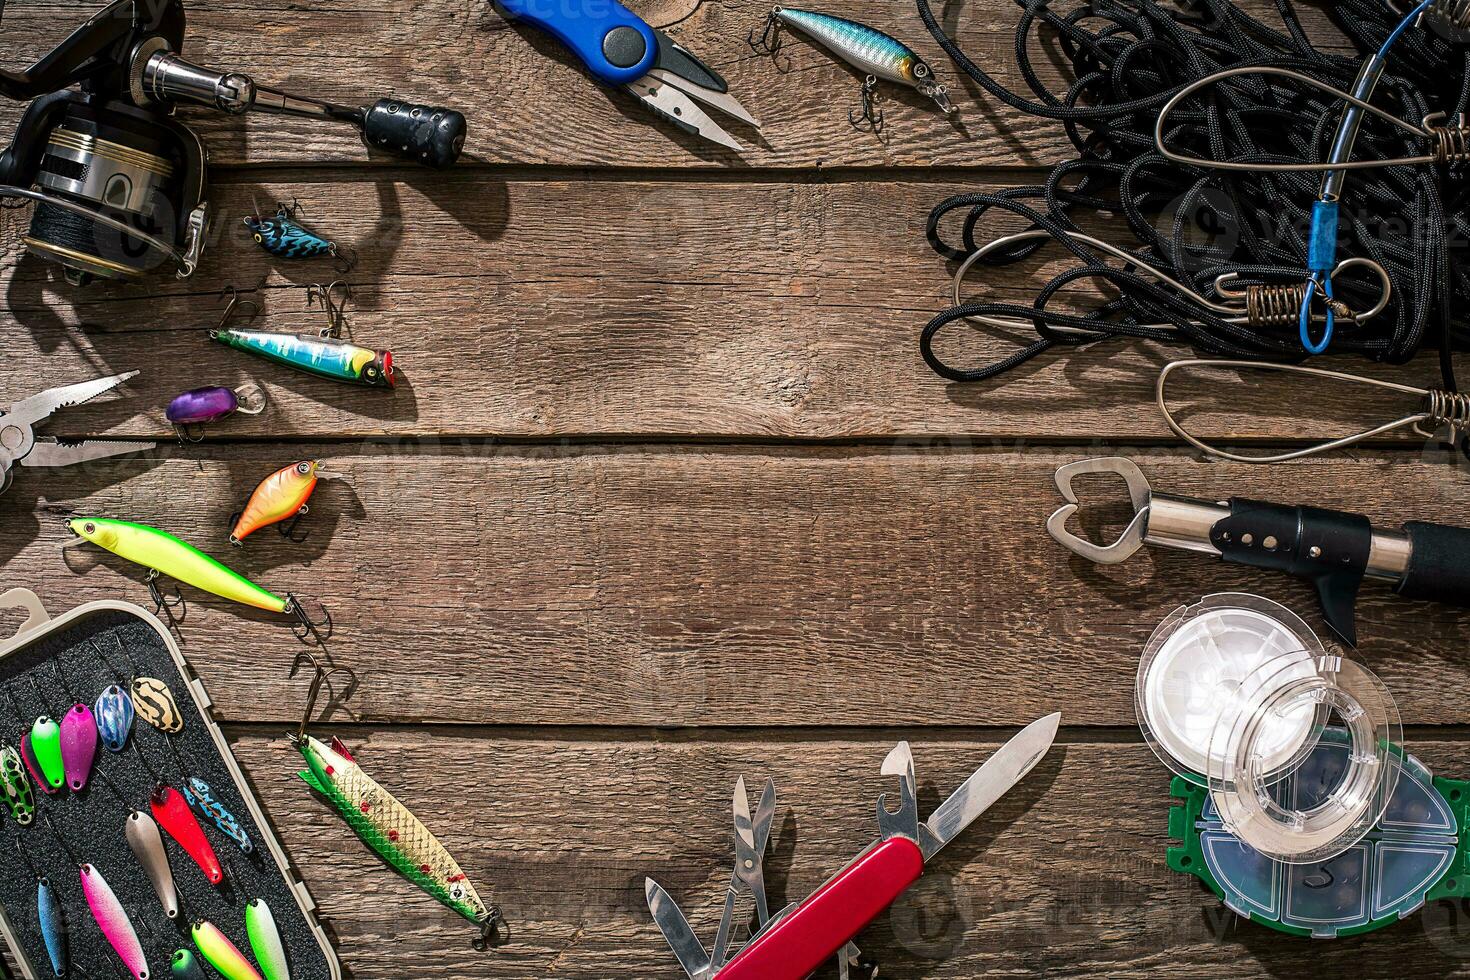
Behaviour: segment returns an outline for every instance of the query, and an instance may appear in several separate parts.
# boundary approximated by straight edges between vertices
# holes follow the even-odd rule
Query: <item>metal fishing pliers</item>
[[[625,88],[661,116],[685,130],[738,152],[742,147],[697,105],[696,100],[759,129],[759,124],[728,91],[725,79],[687,50],[615,0],[495,0],[498,11],[508,19],[524,21],[550,33],[569,47],[592,75],[604,83]]]
[[[137,375],[138,371],[131,372],[46,390],[11,404],[0,413],[0,494],[10,486],[14,466],[35,467],[58,467],[156,448],[156,443],[135,441],[91,440],[63,443],[53,437],[37,436],[33,428],[62,408],[87,402]]]

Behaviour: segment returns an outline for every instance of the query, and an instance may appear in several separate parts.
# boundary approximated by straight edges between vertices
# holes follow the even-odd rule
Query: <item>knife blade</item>
[[[1035,767],[1046,754],[1055,739],[1061,716],[1058,712],[1032,722],[997,751],[937,808],[923,827],[929,833],[921,833],[920,845],[925,861],[931,858]]]
[[[711,962],[710,956],[695,935],[684,914],[666,890],[651,878],[646,878],[645,889],[647,903],[653,918],[665,939],[691,980],[701,980],[709,975]]]

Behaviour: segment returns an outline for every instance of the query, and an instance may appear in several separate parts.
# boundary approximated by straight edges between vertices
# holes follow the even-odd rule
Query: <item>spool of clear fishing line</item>
[[[1396,771],[1387,758],[1402,738],[1397,711],[1385,687],[1365,667],[1327,652],[1312,630],[1298,617],[1277,603],[1248,594],[1224,593],[1175,610],[1153,632],[1141,660],[1136,687],[1136,706],[1141,730],[1153,751],[1172,771],[1208,788],[1222,821],[1232,834],[1261,854],[1291,864],[1325,860],[1355,845],[1382,816],[1393,788]],[[1297,775],[1330,724],[1346,730],[1351,743],[1347,764],[1335,786],[1301,786]],[[1296,806],[1299,797],[1315,801],[1307,808]]]
[[[1156,755],[1174,772],[1201,783],[1208,769],[1211,743],[1221,710],[1237,693],[1241,684],[1265,663],[1295,664],[1299,677],[1314,675],[1313,658],[1325,652],[1318,638],[1301,619],[1279,604],[1249,594],[1225,593],[1206,597],[1196,604],[1180,607],[1162,621],[1150,638],[1141,661],[1136,683],[1136,708],[1141,731]],[[1314,728],[1323,721],[1319,712],[1298,708],[1297,714],[1273,717],[1269,731],[1261,732],[1257,748],[1272,767],[1285,768],[1306,750]]]
[[[1281,658],[1266,662],[1243,681],[1235,695],[1223,705],[1210,740],[1206,774],[1211,797],[1226,828],[1257,852],[1290,865],[1322,862],[1343,853],[1363,839],[1385,814],[1399,771],[1391,754],[1401,752],[1402,730],[1395,703],[1382,682],[1363,665],[1326,652],[1312,658],[1310,674],[1304,674],[1300,660]],[[1317,778],[1298,771],[1325,731],[1327,718],[1350,740],[1345,767],[1334,786],[1312,784]],[[1282,767],[1271,756],[1278,751],[1282,720],[1304,717],[1318,718],[1301,750]],[[1303,808],[1302,798],[1316,801]]]

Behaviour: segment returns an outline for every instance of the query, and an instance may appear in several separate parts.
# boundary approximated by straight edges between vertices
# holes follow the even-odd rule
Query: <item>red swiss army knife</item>
[[[899,743],[883,762],[882,774],[899,777],[901,796],[899,808],[889,811],[887,793],[879,797],[877,810],[880,838],[805,900],[770,916],[764,887],[762,862],[775,812],[775,785],[769,780],[752,816],[743,777],[737,783],[733,802],[736,860],[713,950],[706,950],[672,897],[652,878],[646,880],[646,896],[653,918],[691,980],[804,980],[829,958],[837,954],[840,974],[845,980],[860,954],[852,939],[921,876],[925,863],[1027,774],[1047,753],[1059,728],[1059,712],[1033,722],[1004,745],[921,824],[918,818],[913,758],[908,742]],[[749,891],[754,898],[757,932],[732,958],[728,957],[732,918],[740,891]]]

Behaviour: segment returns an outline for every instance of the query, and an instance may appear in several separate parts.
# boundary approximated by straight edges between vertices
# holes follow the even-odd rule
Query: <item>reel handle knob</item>
[[[441,107],[409,103],[398,99],[383,98],[378,100],[364,112],[362,128],[365,142],[370,146],[437,169],[447,168],[457,160],[463,148],[468,124],[463,113]]]

